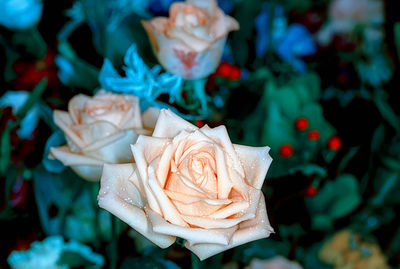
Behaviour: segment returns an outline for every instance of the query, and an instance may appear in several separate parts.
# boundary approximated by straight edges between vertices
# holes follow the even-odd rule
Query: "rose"
[[[355,31],[357,26],[362,26],[365,39],[370,42],[381,42],[383,35],[383,31],[382,26],[384,22],[384,6],[382,0],[332,0],[329,9],[329,22],[318,32],[317,37],[318,41],[324,45],[328,44],[335,34],[350,34]]]
[[[40,20],[42,13],[43,5],[41,0],[0,0],[0,25],[3,25],[8,28],[13,29],[19,29],[21,30],[29,28],[36,24]]]
[[[114,214],[157,245],[164,248],[170,246],[177,236],[186,240],[185,246],[203,259],[233,247],[254,240],[267,237],[273,231],[268,220],[264,198],[260,189],[272,159],[269,155],[269,147],[251,147],[232,144],[225,127],[210,128],[206,125],[200,129],[189,123],[168,110],[161,110],[152,136],[140,135],[132,150],[136,164],[104,165],[101,181],[101,187],[98,198],[99,206]]]
[[[290,261],[284,257],[278,256],[273,258],[266,260],[253,259],[251,263],[246,269],[302,269],[302,267],[299,263]]]
[[[178,75],[186,79],[196,79],[203,78],[214,72],[220,61],[228,33],[233,30],[238,30],[239,26],[236,20],[224,14],[222,10],[218,8],[215,0],[187,0],[187,3],[173,3],[170,8],[170,18],[158,17],[148,21],[142,21],[143,26],[147,32],[154,51],[159,61],[168,72]]]
[[[51,156],[61,161],[64,165],[69,166],[78,174],[82,177],[91,181],[95,181],[100,179],[102,167],[104,163],[123,163],[130,162],[132,158],[129,148],[130,144],[136,141],[138,134],[149,133],[150,129],[154,127],[155,122],[154,118],[158,117],[158,109],[150,108],[141,116],[138,97],[130,95],[123,95],[111,93],[101,90],[92,98],[82,94],[77,95],[71,99],[68,105],[68,112],[54,110],[54,123],[64,132],[67,142],[67,146],[49,148]]]

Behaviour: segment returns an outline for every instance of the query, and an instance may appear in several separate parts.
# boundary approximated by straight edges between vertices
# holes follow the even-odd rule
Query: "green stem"
[[[207,101],[207,97],[205,91],[205,89],[206,79],[196,79],[198,80],[193,80],[191,81],[192,83],[195,95],[196,96],[197,96],[200,102],[201,106],[201,114],[208,114]]]
[[[197,256],[193,253],[191,253],[191,268],[194,269],[200,269],[201,267],[201,262]]]
[[[112,216],[111,215],[112,234],[112,236],[110,246],[110,267],[111,269],[115,269],[117,268],[118,252],[118,241],[117,222],[116,217]]]

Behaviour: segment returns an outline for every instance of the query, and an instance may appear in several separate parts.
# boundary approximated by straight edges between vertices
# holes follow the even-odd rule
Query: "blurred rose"
[[[203,78],[214,72],[219,64],[228,33],[233,30],[238,30],[239,26],[236,20],[224,14],[222,10],[218,7],[215,0],[187,0],[186,3],[173,3],[170,8],[170,18],[158,17],[148,21],[142,21],[143,25],[147,32],[154,51],[157,57],[160,62],[168,72],[178,75],[186,79],[196,79]]]
[[[251,147],[232,144],[225,127],[210,128],[206,125],[200,129],[167,110],[162,110],[158,119],[152,136],[140,136],[132,149],[136,164],[114,165],[105,165],[101,181],[101,187],[98,198],[100,206],[117,216],[157,245],[164,248],[170,246],[178,236],[186,240],[185,246],[196,254],[202,260],[223,251],[247,242],[267,237],[273,231],[268,220],[264,197],[261,190],[267,171],[272,160],[269,154],[269,147]]]
[[[0,0],[0,24],[8,28],[21,30],[29,28],[36,24],[41,19],[43,5],[41,0]]]
[[[329,43],[335,34],[349,34],[354,32],[357,26],[362,27],[365,39],[369,41],[380,41],[383,37],[383,31],[381,28],[384,22],[384,17],[383,2],[380,0],[332,0],[329,9],[329,22],[319,31],[317,36],[319,41],[324,45]]]
[[[283,257],[278,256],[270,259],[266,260],[253,259],[251,263],[248,267],[245,268],[249,269],[302,269],[302,266],[296,262],[289,261],[289,260]]]
[[[68,112],[54,110],[54,119],[55,123],[64,133],[66,137],[68,145],[50,149],[51,156],[61,161],[64,165],[69,166],[78,174],[85,179],[93,181],[100,179],[102,167],[104,163],[123,163],[130,162],[132,158],[129,145],[136,141],[138,134],[148,134],[152,128],[155,121],[153,118],[158,116],[158,110],[154,108],[148,109],[142,116],[140,110],[138,98],[131,95],[121,95],[111,93],[101,90],[93,98],[80,94],[71,99],[68,106]]]
[[[333,265],[335,269],[346,268],[362,269],[366,268],[371,269],[384,269],[389,268],[386,261],[386,258],[382,252],[378,245],[365,241],[359,234],[347,229],[337,233],[323,245],[319,252],[318,257],[324,262]]]

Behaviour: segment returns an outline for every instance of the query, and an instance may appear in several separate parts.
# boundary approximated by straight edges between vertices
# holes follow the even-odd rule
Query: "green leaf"
[[[177,269],[181,268],[174,263],[170,261],[158,259],[153,259],[136,257],[134,258],[130,258],[124,261],[120,268],[121,269],[130,269],[134,268],[149,269]]]
[[[396,22],[394,26],[394,34],[395,42],[397,49],[397,55],[400,60],[400,22]]]
[[[335,180],[326,182],[325,184],[316,196],[308,198],[306,201],[307,206],[314,218],[318,218],[319,226],[324,226],[329,223],[329,219],[334,220],[342,217],[348,214],[356,208],[361,203],[361,197],[359,191],[359,185],[357,180],[353,175],[347,174],[343,174],[338,176]]]
[[[46,88],[48,79],[45,77],[37,84],[31,93],[29,97],[23,106],[17,112],[17,116],[21,118],[21,119],[25,117],[26,113],[39,101],[42,94]]]
[[[397,116],[391,107],[387,102],[383,93],[381,92],[376,91],[374,94],[373,99],[379,111],[384,119],[399,133],[400,131],[400,127],[399,116]]]

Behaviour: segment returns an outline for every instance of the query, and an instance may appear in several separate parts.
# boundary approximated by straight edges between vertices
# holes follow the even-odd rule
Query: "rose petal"
[[[239,23],[233,18],[224,14],[223,11],[218,8],[219,9],[215,11],[214,19],[210,27],[210,31],[216,39],[224,38],[230,31],[239,30]]]
[[[185,221],[192,225],[207,229],[214,228],[225,228],[234,226],[247,220],[252,219],[256,216],[256,212],[259,201],[261,195],[261,191],[253,188],[248,196],[250,197],[250,201],[245,201],[235,202],[219,210],[215,213],[205,217],[197,216],[182,216]]]
[[[68,146],[62,146],[60,147],[51,147],[50,150],[50,155],[56,159],[60,161],[65,165],[67,166],[76,165],[85,165],[102,166],[104,163],[104,161],[86,156],[78,153],[71,152]]]
[[[174,137],[184,130],[190,132],[198,129],[197,127],[183,119],[179,117],[170,110],[162,109],[158,119],[153,133],[153,137],[173,138]]]
[[[229,244],[225,246],[216,244],[198,244],[194,245],[186,244],[184,246],[193,252],[202,260],[203,260],[216,254],[226,250],[245,243],[267,237],[273,232],[273,230],[268,220],[264,197],[261,196],[258,206],[257,213],[255,218],[244,222],[239,225],[239,229],[233,235]]]
[[[240,176],[245,176],[242,165],[234,149],[233,144],[232,144],[228,133],[225,126],[222,125],[214,128],[210,128],[206,125],[199,130],[202,132],[220,145],[229,157],[230,158],[226,160],[229,165],[229,169],[234,169],[238,172]]]
[[[81,151],[79,150],[87,145],[84,142],[76,133],[71,130],[71,125],[72,127],[73,123],[70,116],[71,115],[66,112],[57,110],[55,110],[53,114],[53,119],[56,125],[61,129],[72,144],[71,147],[76,148],[76,151]]]
[[[152,190],[160,208],[164,219],[165,219],[173,224],[180,225],[178,226],[188,227],[187,223],[183,219],[174,205],[168,197],[164,192],[160,186],[156,178],[155,171],[153,165],[150,165],[148,169],[148,182],[151,189]]]
[[[216,146],[216,159],[218,187],[218,198],[221,199],[226,199],[228,198],[230,193],[233,186],[232,182],[230,180],[229,175],[227,169],[227,164],[225,158],[224,152],[219,148],[221,147]]]
[[[142,120],[144,128],[150,129],[153,130],[155,126],[161,110],[155,107],[149,107],[142,115]]]
[[[123,113],[120,112],[122,116],[122,117],[118,126],[123,129],[136,128],[143,128],[141,112],[140,109],[139,98],[135,96],[131,95],[127,96],[123,97],[128,100],[131,105],[128,111],[124,111]]]
[[[92,144],[82,149],[83,153],[88,156],[103,160],[104,162],[113,163],[124,163],[132,161],[133,157],[131,150],[129,145],[137,141],[137,134],[131,129],[127,129],[129,130],[124,130],[99,140]]]
[[[215,10],[218,9],[219,9],[217,4],[216,0],[187,0],[186,3],[196,6],[205,10],[210,17],[211,18],[212,18]]]
[[[72,165],[74,166],[70,166],[73,171],[81,177],[86,180],[91,181],[99,181],[101,177],[103,165],[99,166],[79,165]]]
[[[204,243],[209,243],[226,245],[230,240],[233,234],[237,228],[236,226],[228,229],[210,229],[192,228],[184,227],[176,225],[169,223],[163,219],[160,215],[150,209],[146,208],[145,209],[153,226],[153,230],[158,233],[162,234],[173,235],[187,240],[187,244],[190,245]]]
[[[144,201],[137,187],[133,184],[131,180],[126,180],[130,177],[135,177],[136,182],[138,175],[133,164],[118,165],[109,165],[105,164],[103,171],[103,174],[101,180],[101,186],[98,198],[99,206],[110,212],[125,222],[137,231],[157,245],[162,248],[166,248],[175,242],[175,237],[167,235],[159,234],[154,232],[148,219],[145,213],[141,207],[144,205]]]
[[[201,201],[206,203],[209,205],[226,205],[232,203],[232,200],[228,199],[212,199],[206,198],[190,195],[184,193],[176,192],[168,190],[164,190],[165,193],[173,200],[178,201],[182,203],[187,204],[195,203]]]
[[[169,141],[168,139],[163,139],[151,137],[143,136],[139,136],[135,145],[131,145],[131,149],[135,160],[140,177],[139,177],[147,198],[150,207],[155,211],[161,215],[161,209],[149,185],[148,180],[148,172],[147,168],[150,162],[160,154],[158,151],[162,149]],[[152,146],[146,143],[154,141]]]
[[[85,144],[85,145],[89,145],[114,134],[119,132],[120,130],[117,126],[109,122],[105,121],[99,121],[88,124],[84,124],[72,126],[75,133],[77,133]]]
[[[272,159],[269,153],[270,147],[252,147],[234,144],[234,148],[243,166],[245,174],[248,184],[254,187],[254,188],[261,189],[268,170],[271,163]]]
[[[170,38],[174,38],[179,40],[182,42],[192,50],[197,52],[201,52],[204,51],[211,46],[212,43],[204,39],[196,37],[196,36],[178,28],[173,28],[168,31],[168,37]]]
[[[169,176],[168,180],[165,186],[165,189],[176,192],[183,193],[194,196],[208,198],[215,198],[209,194],[201,188],[196,185],[189,179],[179,172],[173,160],[171,160],[171,172]]]
[[[81,124],[81,116],[80,114],[84,108],[87,101],[92,99],[88,96],[83,94],[78,94],[71,98],[71,99],[68,104],[68,108],[69,114],[74,124]]]

